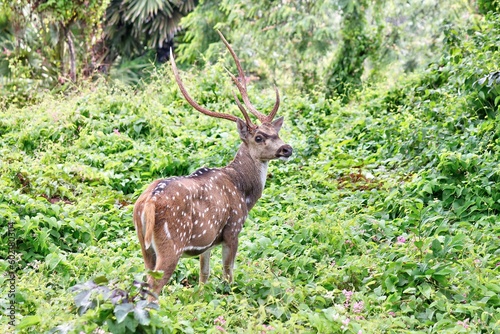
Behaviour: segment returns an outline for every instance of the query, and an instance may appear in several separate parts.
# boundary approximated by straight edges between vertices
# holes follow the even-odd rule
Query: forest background
[[[0,298],[0,331],[26,333],[403,333],[500,333],[500,51],[500,1],[372,0],[281,1],[45,0],[0,1],[0,263],[2,291]],[[190,93],[208,109],[236,113],[231,82],[225,70],[235,68],[216,31],[224,34],[238,54],[250,82],[250,98],[261,111],[273,107],[273,85],[279,87],[283,99],[280,114],[286,117],[282,137],[294,147],[293,160],[271,164],[264,194],[251,213],[242,231],[233,286],[223,284],[221,264],[216,265],[208,285],[197,286],[197,259],[182,259],[156,307],[147,303],[143,264],[131,217],[133,203],[147,184],[156,178],[187,174],[202,166],[224,166],[236,152],[238,140],[234,124],[200,116],[182,100],[167,62],[172,47]],[[9,313],[13,307],[16,315],[13,327]],[[220,248],[212,258],[220,259]]]

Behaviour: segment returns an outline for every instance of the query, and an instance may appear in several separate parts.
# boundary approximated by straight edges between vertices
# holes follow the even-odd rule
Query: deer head
[[[205,282],[209,274],[210,249],[217,244],[222,244],[224,276],[230,283],[233,278],[232,271],[238,243],[238,235],[249,212],[261,195],[266,181],[268,162],[275,159],[288,159],[292,154],[292,147],[281,140],[279,132],[283,124],[283,117],[274,120],[280,104],[279,92],[275,87],[276,101],[272,110],[267,116],[259,112],[249,101],[244,73],[238,58],[223,35],[219,32],[222,39],[232,56],[238,69],[238,78],[229,73],[241,95],[245,108],[235,94],[236,103],[243,115],[244,120],[230,114],[211,111],[201,106],[189,95],[182,82],[173,57],[171,59],[174,75],[181,92],[189,104],[203,114],[236,122],[239,135],[242,141],[239,150],[232,162],[225,167],[212,169],[202,168],[188,176],[157,180],[151,184],[139,198],[134,207],[134,222],[141,246],[146,268],[152,270],[163,270],[164,274],[162,279],[147,278],[155,293],[159,293],[171,276],[181,255],[200,255],[200,282]],[[246,109],[260,121],[260,125],[253,124]]]
[[[293,150],[290,145],[285,145],[277,135],[283,123],[282,117],[273,122],[280,105],[280,99],[277,87],[275,87],[276,96],[276,100],[273,108],[267,116],[259,112],[251,103],[248,96],[244,72],[239,59],[230,45],[220,31],[218,31],[219,35],[231,54],[236,64],[239,76],[235,77],[232,73],[228,72],[239,91],[246,107],[262,124],[260,127],[254,124],[250,119],[247,112],[236,95],[234,95],[236,103],[244,117],[245,121],[233,115],[220,112],[213,112],[199,105],[188,93],[181,80],[175,61],[174,57],[171,57],[171,62],[175,78],[181,92],[189,104],[202,113],[212,117],[221,118],[236,122],[238,127],[238,132],[243,142],[250,147],[256,148],[272,143],[267,150],[257,149],[252,150],[256,159],[260,159],[266,161],[277,158],[281,158],[285,159],[291,156]],[[271,149],[276,149],[273,156]],[[269,142],[268,139],[274,139]]]

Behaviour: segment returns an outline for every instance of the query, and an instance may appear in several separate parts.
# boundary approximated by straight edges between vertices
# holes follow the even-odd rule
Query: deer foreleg
[[[224,275],[224,279],[230,283],[232,283],[233,279],[233,272],[234,262],[237,250],[238,245],[238,241],[237,237],[233,237],[235,238],[229,241],[225,241],[222,246],[223,269]]]
[[[210,250],[206,251],[200,255],[200,274],[199,279],[200,283],[206,283],[210,274]]]

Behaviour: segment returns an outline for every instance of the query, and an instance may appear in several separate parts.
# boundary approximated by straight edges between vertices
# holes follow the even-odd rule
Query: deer
[[[244,72],[241,63],[231,46],[219,30],[220,37],[234,60],[238,71],[238,78],[226,70],[239,91],[245,107],[234,92],[236,104],[243,115],[244,120],[229,113],[211,111],[199,105],[189,94],[183,84],[173,56],[171,58],[171,65],[176,82],[186,101],[195,109],[205,115],[235,122],[241,142],[235,157],[227,166],[220,168],[201,168],[187,176],[178,176],[157,180],[151,183],[136,201],[133,211],[133,219],[145,264],[145,268],[149,271],[163,271],[163,276],[155,279],[149,272],[147,281],[156,298],[170,279],[181,257],[188,256],[199,256],[200,265],[199,284],[206,283],[210,274],[210,254],[213,247],[222,243],[223,279],[229,283],[233,283],[233,268],[238,246],[238,237],[250,211],[261,196],[266,182],[269,161],[277,159],[287,160],[292,154],[293,148],[279,137],[279,132],[283,124],[284,118],[280,117],[274,120],[280,105],[279,91],[275,85],[276,101],[270,113],[266,115],[258,111],[249,100]],[[253,124],[246,109],[260,121],[261,125]]]

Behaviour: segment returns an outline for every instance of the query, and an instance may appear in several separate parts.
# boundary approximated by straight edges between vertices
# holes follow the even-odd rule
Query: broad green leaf
[[[99,285],[104,283],[108,283],[109,281],[106,276],[102,276],[104,275],[100,276],[97,276],[93,281],[97,284]]]
[[[45,259],[45,262],[50,270],[54,270],[61,261],[61,259],[58,253],[51,253],[47,255]]]
[[[435,257],[439,256],[440,251],[441,253],[442,248],[441,243],[438,239],[434,239],[431,244],[431,250],[432,250]]]
[[[432,294],[433,290],[431,285],[427,283],[424,283],[418,286],[418,290],[420,291],[425,298],[430,299]]]
[[[119,323],[123,322],[129,313],[133,312],[135,306],[131,303],[121,303],[123,304],[116,305],[114,309],[114,313],[116,317],[118,323]]]
[[[40,316],[36,315],[32,315],[32,316],[23,316],[19,323],[16,327],[19,330],[23,329],[39,324],[42,320]]]
[[[142,325],[148,325],[150,322],[149,313],[144,307],[144,305],[140,304],[140,301],[134,308],[134,318]]]

